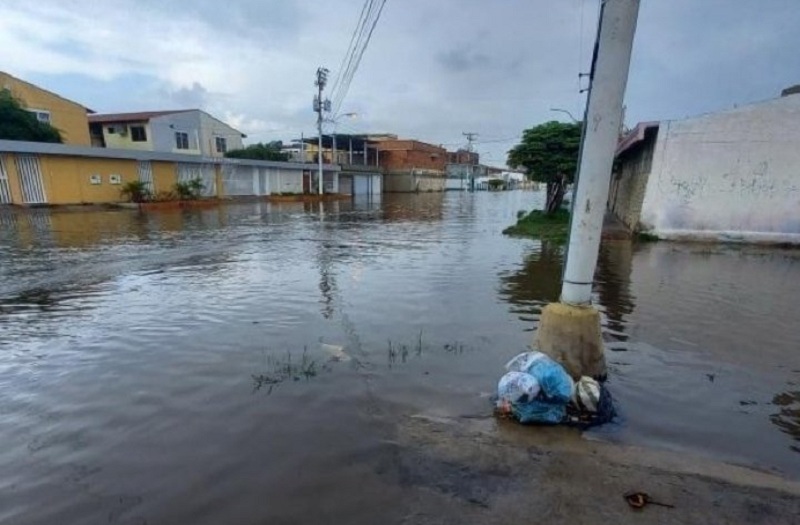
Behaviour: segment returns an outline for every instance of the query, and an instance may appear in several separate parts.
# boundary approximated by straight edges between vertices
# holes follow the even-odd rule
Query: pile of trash
[[[501,416],[513,418],[524,424],[566,424],[586,428],[610,422],[616,416],[610,394],[605,387],[590,377],[581,377],[578,381],[574,381],[561,365],[542,352],[524,352],[511,359],[505,366],[507,373],[499,379],[496,406],[496,413]]]

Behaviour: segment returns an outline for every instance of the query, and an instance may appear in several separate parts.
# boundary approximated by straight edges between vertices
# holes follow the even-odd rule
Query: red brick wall
[[[390,140],[381,142],[377,145],[380,152],[380,166],[389,171],[404,171],[414,169],[423,169],[444,171],[448,159],[446,149],[433,145],[411,140]]]

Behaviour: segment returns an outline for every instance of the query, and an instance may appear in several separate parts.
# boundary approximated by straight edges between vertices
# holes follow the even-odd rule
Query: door
[[[187,182],[198,179],[203,183],[203,189],[200,196],[207,197],[214,197],[217,195],[215,170],[214,165],[210,164],[190,163],[179,163],[177,169],[177,178],[179,182]]]
[[[43,204],[47,202],[43,184],[39,160],[37,156],[33,155],[23,155],[17,154],[15,162],[19,176],[23,202],[27,204]]]
[[[151,193],[155,193],[155,190],[153,178],[152,165],[150,161],[138,161],[138,175],[139,181],[145,184],[147,189]]]

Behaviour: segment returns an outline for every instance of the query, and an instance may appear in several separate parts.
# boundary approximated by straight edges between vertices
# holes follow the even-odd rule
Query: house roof
[[[182,110],[149,111],[139,112],[122,113],[106,114],[93,114],[88,117],[90,123],[110,123],[123,122],[148,121],[153,118],[166,115],[178,113],[182,113],[197,110],[186,109]]]
[[[41,87],[37,85],[14,76],[4,71],[0,71],[0,76],[4,75],[18,82],[26,84],[35,88],[52,96],[56,97],[60,99],[79,106],[84,108],[86,112],[91,114],[96,112],[91,109],[79,103],[62,96],[54,92]],[[1,89],[4,86],[0,86]]]
[[[644,140],[646,136],[647,131],[654,129],[658,129],[659,125],[659,121],[648,121],[646,122],[640,122],[624,137],[618,143],[615,155],[618,156]]]

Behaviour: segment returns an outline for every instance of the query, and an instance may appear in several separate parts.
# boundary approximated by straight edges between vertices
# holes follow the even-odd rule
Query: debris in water
[[[646,505],[650,504],[670,508],[674,508],[674,505],[655,501],[647,493],[641,492],[628,492],[623,496],[627,503],[633,508],[639,510],[643,509]]]
[[[344,350],[344,346],[340,345],[335,345],[323,343],[320,343],[320,348],[331,356],[331,360],[335,361],[344,362],[349,362],[351,358]]]

